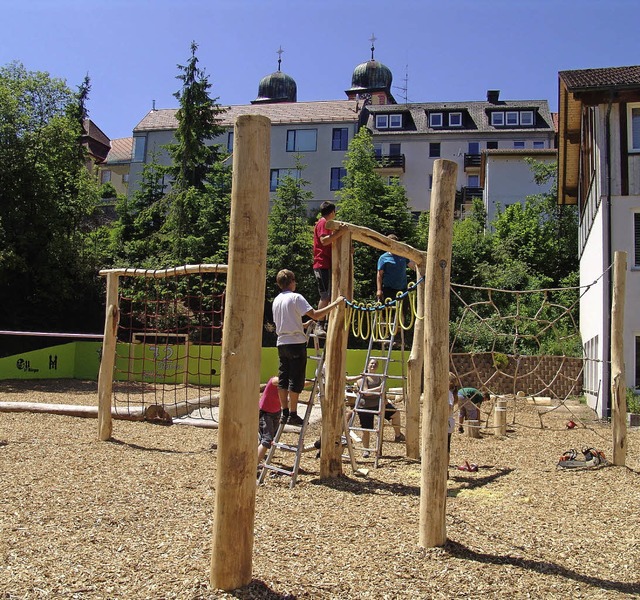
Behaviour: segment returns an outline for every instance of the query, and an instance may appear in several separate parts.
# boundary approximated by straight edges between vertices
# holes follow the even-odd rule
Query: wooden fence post
[[[267,228],[269,201],[270,125],[269,118],[257,115],[241,115],[235,120],[229,258],[221,357],[220,405],[211,572],[212,588],[231,590],[247,585],[252,580],[252,557],[254,534],[258,421],[258,398],[266,266]]]
[[[494,435],[502,437],[506,436],[507,408],[507,400],[504,398],[497,398],[494,408],[493,419]]]
[[[111,408],[113,384],[113,374],[115,362],[118,323],[119,319],[118,292],[119,276],[114,273],[108,273],[106,285],[107,292],[106,299],[106,311],[104,333],[98,380],[98,438],[102,441],[108,441],[112,434],[112,427]]]
[[[424,383],[424,393],[422,427],[422,449],[419,544],[424,547],[443,546],[446,542],[446,507],[448,462],[447,437],[449,409],[448,398],[450,282],[453,220],[457,173],[457,164],[452,161],[440,159],[434,162],[433,190],[430,209],[431,213],[425,279]]]
[[[626,252],[616,251],[614,256],[611,331],[611,369],[613,456],[613,464],[624,467],[626,460],[627,435],[626,420],[626,387],[624,353],[624,320],[625,304],[627,257]]]
[[[342,303],[330,313],[326,347],[325,368],[326,380],[324,404],[322,408],[322,440],[320,470],[320,479],[336,477],[342,474],[342,448],[341,441],[346,378],[345,380],[346,358],[348,339],[348,332],[345,328],[346,305]],[[340,294],[351,301],[353,294],[353,265],[351,247],[351,233],[346,233],[333,243],[332,254],[332,301]]]

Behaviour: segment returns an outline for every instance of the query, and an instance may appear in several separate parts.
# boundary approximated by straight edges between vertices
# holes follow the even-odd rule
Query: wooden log
[[[611,379],[613,454],[613,465],[624,466],[626,462],[627,440],[626,407],[626,388],[624,354],[624,322],[626,282],[627,257],[626,252],[616,251],[614,255],[612,307],[611,324]]]
[[[348,340],[348,332],[344,327],[346,311],[346,306],[342,303],[330,313],[325,354],[325,370],[326,376],[325,395],[322,413],[322,440],[320,467],[320,478],[334,478],[342,475],[342,446],[340,441],[343,430],[342,418],[344,407],[346,357]],[[353,268],[351,246],[351,235],[347,232],[332,244],[332,301],[340,295],[351,300],[353,294]]]
[[[420,452],[420,402],[424,361],[424,309],[425,284],[424,282],[416,288],[416,319],[414,325],[414,333],[411,350],[407,366],[406,432],[406,454],[408,458],[419,460]],[[424,272],[424,268],[416,265],[416,280],[420,280]]]
[[[104,441],[110,440],[112,432],[111,409],[112,393],[117,337],[117,330],[119,317],[118,300],[118,291],[119,275],[110,272],[107,276],[106,312],[103,343],[98,380],[98,405],[99,409],[98,420],[98,439]]]
[[[480,438],[480,420],[467,420],[465,424],[466,433],[469,438],[476,438],[476,439]]]
[[[504,398],[497,398],[494,408],[493,417],[494,435],[502,437],[506,436],[507,410],[507,400]]]
[[[269,201],[270,123],[268,118],[258,115],[240,115],[236,120],[234,130],[233,168],[228,270],[221,356],[220,400],[218,446],[210,585],[215,589],[232,590],[247,585],[252,580],[252,560],[256,483],[258,415],[256,391],[259,387],[263,310],[262,300],[265,292],[267,229]]]
[[[194,410],[204,407],[212,408],[211,407],[219,406],[220,395],[215,393],[210,396],[205,396],[184,401],[173,404],[169,404],[164,407],[168,414],[173,417],[181,417],[188,414]]]
[[[452,161],[439,159],[434,162],[434,174],[425,280],[426,285],[424,307],[425,320],[424,343],[424,401],[422,421],[422,453],[419,544],[424,547],[443,546],[446,542],[446,507],[448,462],[447,439],[449,408],[448,400],[450,283],[453,217],[457,174],[457,164]]]
[[[102,270],[98,272],[102,276],[112,274],[117,275],[138,276],[150,278],[167,278],[179,275],[206,273],[227,273],[229,266],[222,264],[198,264],[196,265],[187,265],[163,269],[118,268]]]
[[[423,271],[426,258],[426,252],[418,250],[403,242],[389,239],[388,237],[369,228],[335,220],[326,223],[327,230],[335,230],[342,226],[348,229],[353,241],[361,242],[384,251],[388,251],[413,261]]]

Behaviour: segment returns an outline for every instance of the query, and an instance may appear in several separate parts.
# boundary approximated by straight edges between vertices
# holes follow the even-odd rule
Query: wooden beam
[[[342,473],[342,451],[341,438],[343,427],[343,417],[346,380],[345,376],[348,333],[344,326],[346,311],[346,304],[342,303],[330,313],[326,347],[325,366],[326,379],[324,403],[322,409],[322,440],[320,470],[320,479],[339,477]],[[347,233],[333,243],[332,254],[332,301],[341,295],[348,299],[353,297],[353,268],[350,233]]]
[[[627,443],[626,416],[626,390],[624,352],[624,320],[625,304],[627,257],[626,252],[616,251],[614,255],[613,274],[613,290],[611,324],[611,378],[613,453],[613,463],[618,466],[624,466],[626,461]]]
[[[420,455],[420,402],[424,361],[424,302],[425,286],[424,282],[416,288],[416,317],[412,345],[407,367],[407,397],[405,401],[406,435],[406,454],[408,458],[419,459]],[[421,267],[416,266],[416,279],[420,280],[424,272]]]
[[[452,161],[439,159],[434,162],[434,172],[425,281],[426,285],[424,305],[425,320],[424,343],[424,398],[422,424],[422,453],[419,544],[424,547],[443,546],[446,542],[446,508],[448,463],[447,436],[449,411],[448,392],[449,376],[449,328],[450,286],[453,220],[457,172],[457,164]]]
[[[117,339],[117,331],[119,319],[118,292],[119,276],[115,273],[109,273],[107,277],[106,311],[103,342],[98,379],[98,439],[105,442],[110,439],[112,432],[111,410],[113,379]]]
[[[231,216],[229,242],[229,262],[221,354],[220,402],[217,466],[211,569],[211,584],[214,589],[232,590],[247,585],[252,580],[252,558],[254,531],[257,455],[258,412],[258,395],[261,354],[263,303],[255,300],[264,298],[265,288],[268,209],[269,205],[270,120],[262,115],[242,115],[236,118],[234,129],[234,166],[232,180]]]
[[[426,256],[426,252],[420,251],[405,243],[398,241],[389,239],[388,237],[369,228],[356,225],[350,223],[334,220],[326,222],[326,227],[331,230],[337,229],[341,226],[346,227],[350,233],[353,240],[365,243],[371,246],[403,257],[413,261],[417,266],[424,267]]]

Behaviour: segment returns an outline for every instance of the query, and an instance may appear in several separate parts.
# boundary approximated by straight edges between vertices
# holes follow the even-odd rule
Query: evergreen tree
[[[382,179],[375,171],[376,163],[371,133],[363,127],[350,143],[345,162],[347,173],[344,182],[344,187],[337,194],[340,200],[338,219],[358,225],[367,227],[385,235],[395,233],[401,241],[415,245],[415,224],[408,206],[408,200],[404,189],[395,177],[390,184],[385,184]],[[354,271],[356,275],[354,283],[354,295],[358,300],[375,299],[377,262],[380,251],[363,244],[354,243]]]

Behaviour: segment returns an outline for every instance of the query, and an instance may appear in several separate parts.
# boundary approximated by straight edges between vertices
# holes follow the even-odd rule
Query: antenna
[[[406,105],[409,101],[408,96],[408,63],[405,67],[405,74],[403,80],[403,86],[393,86],[394,89],[398,89],[402,92],[401,97]]]

